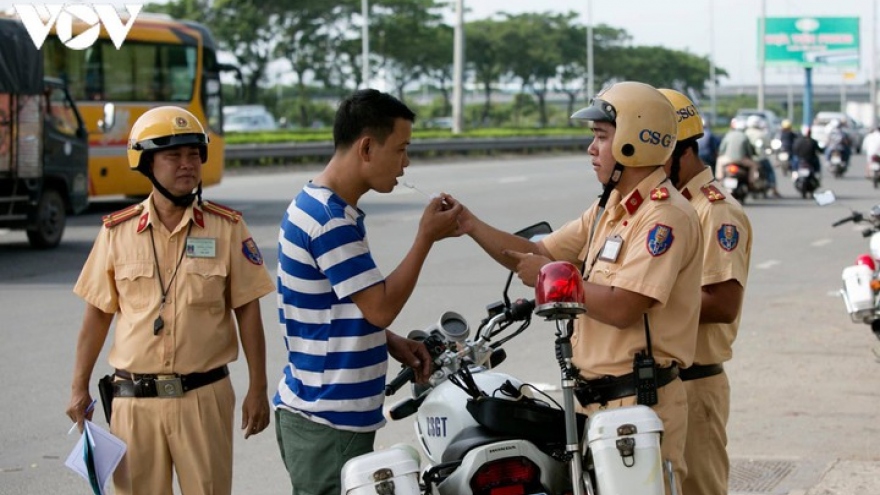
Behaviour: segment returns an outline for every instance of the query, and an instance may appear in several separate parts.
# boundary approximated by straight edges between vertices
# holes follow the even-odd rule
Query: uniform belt
[[[723,373],[723,364],[700,365],[695,364],[688,368],[680,370],[680,377],[682,381],[686,381],[699,379],[717,375]]]
[[[192,373],[184,375],[174,374],[135,374],[122,370],[116,370],[115,375],[123,380],[114,380],[113,385],[113,397],[128,397],[147,398],[158,397],[167,398],[180,397],[187,392],[215,382],[224,378],[229,374],[228,367],[225,365],[206,372]]]
[[[612,400],[630,396],[636,395],[635,373],[630,373],[622,376],[608,376],[590,380],[578,379],[574,392],[582,406],[598,403],[603,405]],[[656,371],[657,387],[663,387],[679,376],[679,370],[676,364],[666,368],[658,368]]]

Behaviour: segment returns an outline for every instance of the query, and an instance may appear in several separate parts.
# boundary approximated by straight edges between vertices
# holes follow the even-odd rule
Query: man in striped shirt
[[[360,90],[341,102],[334,121],[334,154],[323,171],[302,189],[286,210],[279,233],[278,298],[279,316],[289,357],[273,401],[276,412],[276,432],[282,458],[288,470],[295,495],[336,495],[340,493],[340,470],[348,459],[372,451],[376,430],[384,424],[382,409],[388,355],[415,369],[420,380],[427,379],[432,364],[425,345],[399,336],[386,329],[400,312],[412,292],[421,269],[433,244],[443,238],[462,235],[457,220],[462,206],[445,194],[431,200],[424,212],[413,245],[401,263],[386,277],[379,271],[368,247],[363,213],[356,204],[367,191],[391,192],[409,164],[407,153],[415,115],[405,104],[388,94],[373,90]]]

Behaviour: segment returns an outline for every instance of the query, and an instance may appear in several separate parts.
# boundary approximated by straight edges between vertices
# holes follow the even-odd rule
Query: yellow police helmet
[[[139,170],[144,158],[144,153],[157,151],[183,145],[195,145],[199,147],[202,163],[206,162],[208,137],[203,127],[197,118],[187,110],[174,106],[161,106],[149,110],[140,116],[132,127],[129,140],[127,153],[130,168]]]
[[[655,88],[645,83],[628,81],[614,84],[596,96],[588,107],[579,110],[572,115],[570,119],[597,122],[610,122],[615,124],[616,129],[612,144],[612,153],[615,160],[624,166],[631,167],[655,166],[664,164],[672,154],[676,141],[676,124],[675,109],[667,98]]]
[[[672,104],[675,109],[677,124],[677,141],[680,142],[689,139],[702,137],[704,133],[703,121],[696,107],[690,99],[685,95],[678,91],[666,88],[658,89]]]
[[[781,122],[781,127],[784,129],[790,129],[792,128],[792,124],[790,120],[788,119],[783,119]]]

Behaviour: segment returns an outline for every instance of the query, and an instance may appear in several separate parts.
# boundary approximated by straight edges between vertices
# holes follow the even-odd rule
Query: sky
[[[605,24],[627,30],[635,45],[660,45],[671,49],[682,50],[714,59],[716,66],[728,72],[729,77],[720,79],[722,85],[756,85],[759,80],[757,57],[757,21],[763,10],[767,17],[859,17],[861,65],[857,70],[823,69],[814,71],[814,84],[865,84],[870,78],[872,67],[870,63],[871,47],[880,36],[880,32],[875,25],[872,9],[880,0],[463,0],[465,8],[465,22],[489,17],[501,11],[513,14],[547,12],[577,12],[581,23]],[[765,84],[803,84],[803,71],[766,68]],[[31,0],[0,0],[0,12],[10,9],[14,3],[109,3],[117,6],[140,3],[132,0],[99,0],[92,2],[53,0],[38,2]],[[448,21],[452,22],[453,15],[451,6]],[[873,71],[880,72],[879,66]]]

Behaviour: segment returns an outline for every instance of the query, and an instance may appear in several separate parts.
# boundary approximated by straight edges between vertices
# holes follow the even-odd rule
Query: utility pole
[[[761,16],[759,22],[759,78],[758,85],[757,106],[759,110],[764,110],[765,84],[765,60],[766,56],[765,51],[766,19],[766,0],[761,0]]]
[[[369,44],[369,0],[362,0],[361,2],[363,23],[362,28],[362,84],[364,88],[370,88],[370,76],[369,55],[370,51]]]
[[[709,29],[710,51],[710,104],[712,121],[707,124],[712,127],[718,119],[717,112],[717,89],[716,74],[714,30],[714,0],[709,0]]]
[[[592,12],[592,0],[587,0],[587,45],[587,76],[586,99],[588,103],[595,95],[594,53],[593,52],[594,39],[593,30],[593,26],[594,22]]]
[[[870,71],[870,100],[871,104],[870,121],[871,128],[874,129],[878,126],[877,115],[878,110],[877,105],[877,31],[877,0],[872,1],[872,26],[871,47],[869,51],[870,57],[869,69]]]
[[[455,15],[453,39],[453,87],[452,130],[453,134],[460,134],[463,130],[463,77],[464,55],[464,18],[463,13],[464,9],[463,0],[456,0],[455,5]]]

